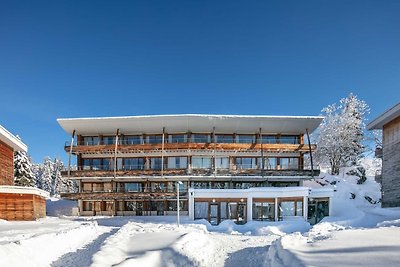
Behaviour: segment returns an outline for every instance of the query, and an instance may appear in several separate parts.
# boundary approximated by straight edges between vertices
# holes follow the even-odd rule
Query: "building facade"
[[[47,193],[39,189],[33,188],[14,186],[14,151],[27,151],[27,146],[20,140],[0,125],[0,219],[9,220],[33,220],[47,216],[46,215],[46,201]]]
[[[382,147],[378,147],[376,150],[376,156],[382,158],[382,171],[378,175],[377,180],[382,184],[382,207],[400,207],[400,103],[399,103],[388,110],[367,125],[367,130],[382,130]]]
[[[64,174],[77,181],[79,186],[79,192],[61,195],[65,198],[78,200],[80,215],[175,215],[177,211],[177,191],[179,191],[180,207],[182,213],[194,219],[206,219],[213,223],[217,223],[226,218],[232,219],[239,223],[251,220],[278,220],[286,216],[307,216],[309,189],[302,187],[303,181],[318,175],[318,170],[304,168],[304,155],[314,151],[316,146],[305,142],[305,137],[317,128],[323,118],[319,117],[291,116],[177,115],[160,115],[156,116],[142,116],[95,118],[58,119],[59,124],[71,137],[71,141],[65,144],[65,149],[70,158],[76,155],[76,168],[70,167]],[[329,194],[320,197],[325,214],[329,214]],[[284,206],[291,212],[274,214]],[[255,217],[253,207],[261,213]],[[273,216],[270,215],[273,201]],[[284,193],[276,194],[274,189]]]

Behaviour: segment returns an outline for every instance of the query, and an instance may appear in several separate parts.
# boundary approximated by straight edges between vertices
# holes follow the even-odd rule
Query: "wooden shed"
[[[46,197],[48,197],[48,193],[42,190],[36,188],[26,187],[14,186],[14,151],[27,151],[27,147],[23,142],[0,125],[0,219],[9,220],[33,220],[47,216],[46,215]]]

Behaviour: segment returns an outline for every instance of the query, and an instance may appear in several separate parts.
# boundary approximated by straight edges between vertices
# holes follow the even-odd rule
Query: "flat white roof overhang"
[[[367,125],[367,129],[370,130],[379,129],[383,129],[383,126],[393,120],[400,116],[400,103],[399,103],[394,106],[386,111],[381,115],[372,121]]]
[[[317,128],[323,119],[321,116],[274,116],[240,115],[212,115],[190,114],[184,114],[180,115],[158,115],[138,116],[116,117],[78,118],[61,118],[57,120],[60,125],[68,134],[72,134],[74,130],[79,134],[84,135],[96,135],[100,134],[107,135],[115,135],[117,128],[123,134],[157,134],[162,133],[163,127],[167,133],[184,133],[188,132],[205,133],[211,133],[215,128],[215,133],[226,133],[253,134],[259,132],[260,128],[265,133],[298,134],[302,134],[306,132],[306,128],[311,133]]]
[[[23,143],[20,139],[15,136],[2,126],[0,124],[0,140],[9,146],[15,150],[13,151],[22,151],[27,152],[27,145]]]

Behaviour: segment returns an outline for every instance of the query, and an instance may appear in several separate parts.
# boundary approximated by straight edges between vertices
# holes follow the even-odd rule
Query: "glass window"
[[[289,216],[295,216],[295,202],[293,201],[285,201],[280,203],[280,213],[282,217]]]
[[[141,183],[126,183],[125,182],[124,187],[125,192],[142,192],[142,187]]]
[[[273,221],[275,216],[275,204],[272,202],[253,202],[253,220],[263,221],[268,220]]]
[[[98,145],[99,143],[99,137],[97,136],[86,136],[84,137],[83,138],[83,145]]]
[[[192,182],[191,185],[194,189],[208,189],[209,187],[209,183],[207,182]]]
[[[186,169],[187,167],[187,157],[168,157],[168,168],[171,169]]]
[[[216,143],[233,143],[234,141],[233,135],[215,135],[216,139]]]
[[[265,144],[277,144],[278,142],[278,137],[275,135],[263,135],[262,138],[262,143]]]
[[[93,209],[93,202],[87,201],[83,201],[83,211],[92,211]]]
[[[91,166],[91,160],[89,159],[83,159],[83,164],[82,169],[85,170],[90,170]]]
[[[142,141],[142,139],[143,141],[142,136],[125,136],[124,139],[124,144],[129,145],[140,144],[144,143]]]
[[[161,170],[161,158],[150,158],[150,168],[153,170]]]
[[[195,219],[207,219],[208,221],[208,202],[195,202],[195,208],[194,206],[195,215]]]
[[[219,169],[229,169],[229,158],[227,157],[217,157],[215,160],[216,164],[216,168]]]
[[[237,135],[236,138],[236,142],[239,143],[248,143],[250,144],[255,143],[255,135]]]
[[[238,169],[256,169],[257,167],[257,158],[253,158],[248,157],[244,158],[235,158],[235,162]]]
[[[297,158],[280,158],[280,166],[282,170],[296,170],[298,169],[299,159]]]
[[[168,138],[168,143],[186,143],[187,141],[187,135],[183,134],[179,135],[175,134],[173,135],[169,135]]]
[[[147,141],[147,143],[152,144],[161,144],[162,142],[162,135],[150,135],[146,137]]]
[[[204,169],[211,168],[211,158],[207,157],[192,157],[192,168],[195,169]]]
[[[113,161],[110,159],[103,159],[103,164],[101,169],[104,170],[108,171],[113,169]]]
[[[95,170],[100,170],[101,168],[101,159],[92,159],[92,169]]]
[[[209,143],[211,142],[211,138],[209,134],[192,134],[192,142],[197,143]]]
[[[303,202],[299,201],[297,201],[296,204],[296,215],[298,216],[302,216],[303,214]]]
[[[104,136],[103,139],[103,144],[106,145],[111,145],[115,144],[116,138],[115,136]]]
[[[151,188],[152,192],[164,192],[166,188],[164,183],[160,182],[152,182],[151,184]]]
[[[277,168],[277,158],[265,158],[265,163],[264,168],[268,170],[276,170]]]
[[[280,143],[283,144],[300,144],[300,137],[295,135],[283,135],[281,136],[280,137]]]
[[[125,158],[125,170],[140,170],[144,169],[144,159],[142,158]]]

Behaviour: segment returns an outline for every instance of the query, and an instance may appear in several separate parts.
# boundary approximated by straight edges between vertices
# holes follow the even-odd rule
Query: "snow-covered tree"
[[[32,171],[32,163],[26,152],[21,151],[17,151],[14,155],[14,181],[15,185],[20,186],[32,187],[35,186],[35,177]]]
[[[50,193],[51,196],[56,196],[63,192],[75,192],[77,187],[75,182],[66,179],[66,178],[62,177],[61,172],[64,168],[62,161],[58,159],[52,161],[50,157],[46,157],[42,164],[37,164],[34,169],[34,172],[36,176],[37,180],[36,184],[38,188],[42,189]]]
[[[326,107],[321,111],[324,113],[325,117],[319,128],[317,140],[317,150],[315,154],[317,162],[323,165],[329,165],[331,169],[331,174],[338,174],[340,167],[355,165],[362,156],[365,148],[363,143],[364,139],[365,121],[365,114],[369,112],[369,108],[365,101],[358,99],[355,95],[351,94],[346,98],[341,99],[339,105],[333,104]]]

